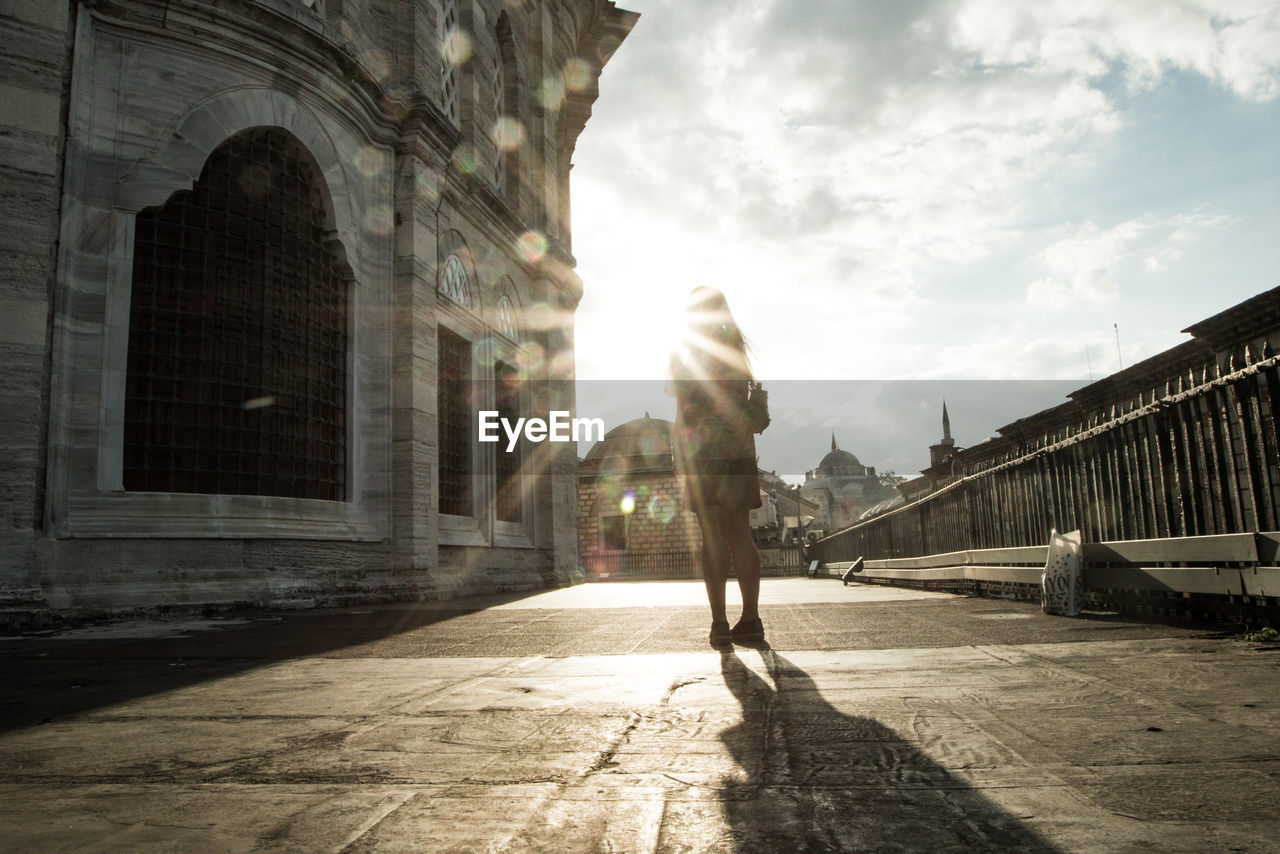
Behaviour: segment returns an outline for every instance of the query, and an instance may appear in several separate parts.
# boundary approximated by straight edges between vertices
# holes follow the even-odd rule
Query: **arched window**
[[[512,209],[517,210],[519,206],[519,151],[524,139],[524,129],[519,118],[520,109],[518,86],[519,79],[515,41],[508,16],[505,11],[499,16],[496,32],[498,50],[493,71],[494,87],[494,106],[496,118],[494,133],[496,164],[497,188]]]
[[[519,523],[523,520],[524,485],[522,475],[524,451],[522,442],[515,442],[509,448],[506,444],[497,445],[495,451],[495,517],[498,522]],[[513,424],[528,411],[525,404],[521,371],[514,366],[500,360],[495,363],[495,407],[500,417]]]
[[[473,432],[475,389],[473,369],[473,346],[470,341],[442,325],[438,330],[437,420],[438,438],[438,496],[440,513],[458,516],[472,516],[475,511]]]
[[[440,82],[441,88],[441,108],[445,115],[456,125],[461,124],[460,83],[459,64],[462,52],[462,34],[457,0],[443,0],[438,34],[441,51]]]
[[[222,494],[242,494],[337,500],[346,499],[348,303],[351,274],[330,234],[327,195],[313,162],[297,139],[281,129],[258,128],[232,136],[210,155],[193,189],[175,194],[162,206],[141,211],[136,218],[126,389],[123,479],[125,490]]]
[[[501,192],[504,188],[507,180],[506,167],[506,151],[505,146],[509,144],[506,138],[507,126],[505,119],[506,105],[506,76],[501,54],[500,52],[493,55],[491,72],[493,112],[496,117],[494,130],[495,152],[495,173],[496,185]],[[498,40],[501,47],[502,34],[500,25],[498,33]]]
[[[463,263],[456,255],[450,255],[446,260],[440,272],[439,292],[455,303],[466,308],[473,308],[467,271]]]
[[[495,311],[495,325],[498,331],[514,341],[518,339],[518,329],[515,308],[511,300],[507,295],[503,294],[498,300]]]

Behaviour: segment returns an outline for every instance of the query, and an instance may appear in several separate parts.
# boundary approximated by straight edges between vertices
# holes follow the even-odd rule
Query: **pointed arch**
[[[350,141],[338,142],[306,106],[282,92],[253,86],[226,90],[192,107],[178,119],[149,156],[138,163],[123,177],[110,205],[134,212],[165,203],[176,189],[190,189],[201,174],[211,153],[234,133],[257,127],[278,127],[294,137],[314,167],[314,181],[329,201],[325,224],[352,269],[357,282],[368,282],[371,275],[359,253],[347,250],[360,244],[369,200],[360,192],[363,182],[356,180]],[[387,160],[389,154],[369,148],[361,150],[364,161]]]
[[[460,59],[464,37],[458,0],[442,0],[437,32],[440,49],[440,66],[439,71],[440,103],[442,112],[455,127],[461,127],[462,112],[461,108],[462,94]]]
[[[352,273],[330,232],[331,204],[315,163],[297,138],[280,128],[255,128],[232,135],[211,153],[191,190],[178,191],[162,205],[141,210],[136,217],[124,406],[123,483],[127,491],[262,495],[342,501],[347,495],[348,311]]]
[[[520,153],[525,137],[525,121],[522,114],[521,79],[517,49],[510,17],[505,10],[499,15],[496,27],[495,96],[495,109],[496,121],[494,131],[497,183],[499,193],[513,210],[519,210],[521,166]]]
[[[509,276],[504,275],[498,281],[495,289],[494,308],[492,314],[491,324],[496,331],[514,342],[520,342],[522,325],[522,308],[517,290],[513,281]]]
[[[482,308],[481,292],[474,257],[465,239],[460,232],[452,229],[441,236],[438,246],[437,271],[437,295],[475,315],[481,314]]]

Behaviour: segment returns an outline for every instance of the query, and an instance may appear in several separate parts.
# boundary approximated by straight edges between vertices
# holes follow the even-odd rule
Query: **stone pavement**
[[[1026,604],[798,579],[766,580],[763,613],[771,646],[718,652],[705,645],[707,622],[699,583],[600,583],[540,594],[183,622],[114,624],[0,640],[0,852],[386,852],[417,851],[1280,852],[1280,652],[1203,628],[1149,624],[1109,615],[1051,618]]]

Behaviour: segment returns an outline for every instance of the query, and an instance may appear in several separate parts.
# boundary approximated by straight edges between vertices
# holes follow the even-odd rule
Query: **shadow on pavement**
[[[121,702],[236,674],[278,661],[326,655],[349,655],[351,650],[367,644],[395,645],[395,639],[421,629],[544,592],[526,591],[455,601],[354,607],[313,612],[252,612],[245,623],[180,636],[144,638],[106,637],[79,639],[34,636],[2,641],[0,651],[0,732],[51,722]],[[413,655],[411,640],[399,643],[405,655]]]
[[[1054,854],[1056,848],[980,793],[955,777],[893,730],[872,718],[842,714],[822,697],[809,675],[766,646],[760,651],[774,684],[770,685],[731,651],[722,652],[722,677],[744,710],[742,723],[724,732],[721,738],[749,780],[727,784],[723,792],[727,819],[736,851],[844,852],[965,852],[988,851]]]

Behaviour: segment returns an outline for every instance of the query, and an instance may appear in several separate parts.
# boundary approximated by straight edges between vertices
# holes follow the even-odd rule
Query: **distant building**
[[[956,444],[951,434],[951,427],[948,411],[944,400],[942,408],[942,437],[939,442],[929,446],[930,464],[920,475],[899,484],[897,488],[898,495],[878,505],[862,517],[864,521],[915,501],[929,494],[952,476],[952,466],[957,454],[965,449]]]
[[[590,449],[578,466],[579,549],[581,565],[588,578],[633,577],[700,577],[701,534],[696,516],[688,508],[675,470],[671,447],[672,422],[646,415],[615,427]],[[778,574],[798,560],[794,550],[767,548],[797,542],[817,516],[818,506],[773,474],[760,471],[762,507],[751,511],[751,528],[760,547],[764,574]]]
[[[892,515],[863,525],[814,549],[823,560],[916,556],[966,550],[1042,546],[1052,531],[1080,530],[1085,543],[1247,534],[1255,542],[1241,564],[1274,562],[1274,553],[1266,539],[1280,528],[1280,474],[1277,470],[1276,419],[1280,385],[1280,290],[1277,286],[1183,329],[1189,339],[1069,393],[1064,401],[1001,426],[989,437],[967,448],[952,447],[949,416],[944,414],[942,440],[932,446],[931,465],[899,488],[909,503]],[[1197,594],[1196,613],[1240,614],[1240,592],[1218,609]],[[1242,598],[1262,603],[1261,587]],[[1158,592],[1160,609],[1169,599]]]
[[[650,575],[696,574],[701,538],[696,516],[687,509],[674,468],[671,443],[672,422],[646,415],[615,427],[590,449],[578,466],[579,550],[581,564],[589,578],[611,577],[628,571]]]
[[[833,432],[830,450],[814,469],[806,472],[804,483],[800,490],[802,497],[817,505],[819,511],[816,526],[829,533],[854,524],[866,510],[890,495],[881,484],[874,467],[865,466],[850,452],[839,448]]]
[[[939,443],[930,446],[930,467],[935,467],[949,461],[954,455],[958,449],[951,435],[949,417],[945,401],[943,401],[942,412],[942,422],[943,436]]]
[[[817,503],[803,496],[800,487],[788,484],[774,473],[760,471],[762,506],[751,511],[750,525],[757,541],[760,545],[784,545],[804,539],[805,535],[818,520],[820,509]]]

